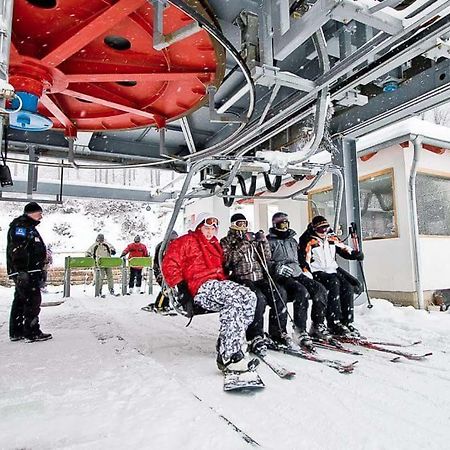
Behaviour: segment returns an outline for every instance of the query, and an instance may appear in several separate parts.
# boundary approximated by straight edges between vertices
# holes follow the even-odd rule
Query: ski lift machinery
[[[230,207],[236,199],[265,199],[256,195],[256,179],[261,173],[264,177],[265,185],[268,191],[275,194],[281,186],[283,176],[290,176],[295,180],[303,179],[307,176],[314,177],[309,185],[287,195],[271,195],[270,199],[290,199],[296,201],[306,200],[304,196],[316,185],[325,173],[331,173],[337,176],[337,194],[335,200],[335,208],[334,227],[337,227],[340,214],[344,187],[342,168],[330,163],[322,164],[308,162],[309,158],[317,152],[324,135],[329,102],[327,87],[319,91],[316,102],[314,121],[314,133],[310,141],[301,147],[295,146],[292,152],[286,154],[286,158],[281,162],[276,158],[274,152],[257,152],[256,156],[245,156],[246,150],[241,150],[235,157],[219,156],[211,157],[193,162],[190,166],[178,197],[158,256],[160,265],[176,220],[186,199],[205,198],[215,196],[222,198],[225,206]],[[330,69],[330,65],[323,33],[320,28],[313,36],[313,40],[318,56],[320,70],[324,73]],[[225,176],[217,178],[204,179],[199,187],[189,190],[193,177],[204,169],[214,166],[225,172]],[[167,289],[172,306],[183,315],[187,314],[176,299],[171,289]],[[245,176],[250,176],[251,181],[247,191]],[[237,186],[238,182],[243,194],[236,194]],[[270,181],[269,174],[275,176],[274,183]]]

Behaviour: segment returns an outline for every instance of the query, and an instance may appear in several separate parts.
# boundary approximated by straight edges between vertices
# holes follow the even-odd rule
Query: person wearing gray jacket
[[[99,233],[96,238],[96,242],[90,246],[86,253],[86,256],[94,258],[97,265],[99,258],[110,257],[116,254],[116,250],[112,245],[105,241],[104,235],[101,233]],[[100,268],[100,275],[99,279],[100,289],[100,296],[102,288],[103,282],[106,275],[107,280],[108,288],[111,295],[115,295],[114,290],[114,283],[112,269],[110,268]]]
[[[298,344],[307,348],[312,348],[312,341],[306,329],[308,306],[308,300],[312,299],[312,307],[311,316],[313,324],[311,334],[315,337],[321,339],[329,339],[329,334],[324,323],[324,315],[326,307],[327,297],[326,289],[319,283],[313,280],[311,274],[303,271],[298,261],[298,244],[295,238],[296,232],[290,228],[288,214],[279,212],[272,216],[272,227],[269,231],[268,239],[271,251],[271,260],[269,264],[270,271],[285,302],[293,302],[294,310],[294,335]]]

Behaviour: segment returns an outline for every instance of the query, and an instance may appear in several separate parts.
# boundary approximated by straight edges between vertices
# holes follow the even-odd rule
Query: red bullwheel
[[[149,0],[15,0],[10,63],[10,81],[17,91],[39,97],[37,112],[51,119],[55,128],[65,129],[66,134],[75,135],[77,130],[84,131],[127,129],[155,125],[161,128],[167,122],[188,114],[196,109],[206,101],[206,87],[211,84],[218,86],[223,78],[225,58],[223,48],[212,39],[205,30],[200,30],[160,51],[153,49],[153,6]],[[192,19],[173,6],[167,6],[164,11],[163,29],[165,34],[173,33],[191,23]],[[197,0],[186,1],[211,22],[205,8]]]

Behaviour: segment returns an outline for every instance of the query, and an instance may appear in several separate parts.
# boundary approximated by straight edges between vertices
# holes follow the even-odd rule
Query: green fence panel
[[[95,262],[94,258],[90,257],[70,257],[69,260],[69,267],[72,268],[92,268],[95,266]]]
[[[150,257],[133,257],[128,260],[129,267],[152,267],[152,258]]]
[[[123,263],[123,262],[122,258],[116,257],[103,257],[98,259],[98,267],[103,268],[110,268],[121,267]]]

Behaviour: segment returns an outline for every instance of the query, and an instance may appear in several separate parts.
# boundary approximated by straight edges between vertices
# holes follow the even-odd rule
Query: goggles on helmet
[[[208,217],[203,221],[203,225],[208,228],[218,228],[219,224],[219,222],[217,218],[212,217]]]
[[[290,226],[289,220],[288,219],[284,219],[275,223],[275,228],[281,230],[288,230]]]
[[[324,234],[330,231],[330,226],[328,225],[323,225],[325,226],[320,226],[315,228],[315,230],[317,233]]]
[[[240,219],[242,220],[237,220],[233,222],[231,222],[230,228],[235,230],[242,231],[246,231],[248,227],[248,221],[246,220],[244,220]]]

